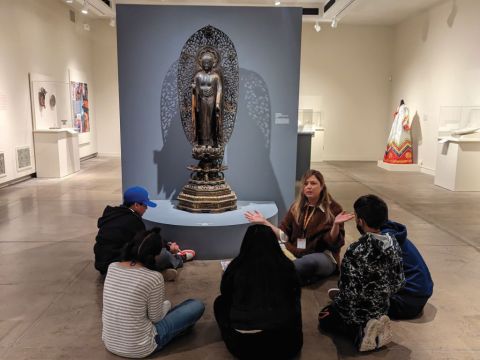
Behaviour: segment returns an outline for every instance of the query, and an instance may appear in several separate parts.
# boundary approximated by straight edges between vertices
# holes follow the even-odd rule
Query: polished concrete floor
[[[113,359],[117,357],[108,353],[101,342],[102,283],[93,267],[92,255],[97,219],[106,204],[118,204],[121,198],[120,159],[97,158],[82,162],[82,171],[61,180],[31,180],[0,190],[0,359]],[[433,177],[417,173],[391,173],[378,168],[371,162],[339,162],[315,164],[324,174],[330,191],[347,210],[351,210],[353,201],[360,195],[373,192],[384,198],[390,207],[391,218],[407,225],[410,236],[425,257],[435,282],[434,294],[420,319],[393,323],[394,340],[385,350],[359,355],[347,341],[330,337],[317,331],[317,313],[327,302],[326,289],[335,285],[336,279],[332,278],[302,291],[304,344],[300,359],[346,359],[354,357],[379,359],[480,359],[480,264],[478,260],[480,243],[480,193],[454,193],[433,185]],[[176,282],[167,284],[167,296],[175,303],[187,297],[196,297],[206,302],[206,312],[192,332],[169,345],[155,358],[170,359],[231,359],[223,344],[213,318],[212,303],[218,292],[221,271],[219,261],[193,261],[182,269]],[[358,237],[353,222],[347,225],[347,239],[350,243]]]

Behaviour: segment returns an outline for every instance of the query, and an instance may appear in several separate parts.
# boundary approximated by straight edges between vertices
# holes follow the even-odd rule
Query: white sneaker
[[[379,319],[380,326],[377,339],[377,348],[380,348],[386,345],[391,342],[393,337],[391,327],[391,323],[389,317],[386,315],[382,315]]]
[[[341,289],[336,288],[332,288],[328,290],[328,295],[331,300],[335,300],[333,299],[339,294],[340,290]]]
[[[386,345],[392,341],[392,337],[391,323],[389,317],[383,314],[379,319],[372,319],[368,321],[363,331],[363,336],[361,342],[359,346],[359,351],[363,352],[378,349]]]
[[[380,326],[380,322],[376,319],[370,319],[363,330],[363,335],[359,347],[359,351],[362,352],[374,350],[377,348],[377,344],[376,340],[377,336]]]

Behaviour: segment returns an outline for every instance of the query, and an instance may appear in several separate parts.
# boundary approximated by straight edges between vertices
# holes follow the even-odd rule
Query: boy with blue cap
[[[139,186],[135,186],[127,189],[123,195],[123,204],[115,207],[107,206],[104,210],[103,214],[98,220],[98,232],[94,248],[95,258],[95,267],[102,275],[106,274],[109,265],[113,262],[120,261],[121,251],[125,244],[132,240],[136,233],[146,230],[142,217],[148,207],[157,207],[156,203],[152,202],[149,198],[147,190]],[[169,251],[163,248],[161,253],[156,260],[157,267],[159,271],[169,269],[164,274],[165,280],[174,280],[176,276],[175,269],[183,266],[183,261],[190,260],[194,255],[193,250],[185,250],[181,252],[178,246],[174,243],[169,243]]]

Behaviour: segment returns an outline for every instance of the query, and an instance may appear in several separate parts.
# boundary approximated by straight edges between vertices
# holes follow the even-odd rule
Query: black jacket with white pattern
[[[402,255],[400,246],[394,237],[388,234],[384,235],[371,233],[366,233],[358,241],[351,244],[346,251],[341,266],[341,273],[339,281],[339,293],[334,300],[334,305],[346,323],[352,325],[365,325],[367,321],[373,318],[378,318],[388,312],[390,296],[404,286],[405,281],[402,263]]]

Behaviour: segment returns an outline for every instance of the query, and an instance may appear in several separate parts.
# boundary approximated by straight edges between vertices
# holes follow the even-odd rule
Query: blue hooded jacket
[[[405,293],[412,296],[423,297],[431,297],[433,290],[433,282],[428,268],[417,248],[415,246],[407,237],[407,230],[405,225],[391,221],[387,221],[381,228],[381,233],[395,236],[402,250],[403,266],[406,282],[405,286],[400,291],[401,293]]]

